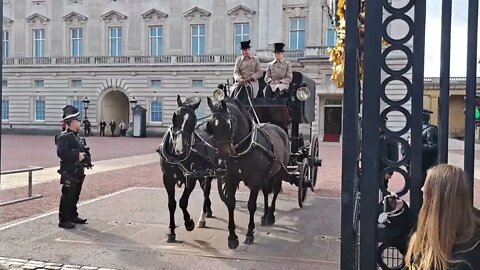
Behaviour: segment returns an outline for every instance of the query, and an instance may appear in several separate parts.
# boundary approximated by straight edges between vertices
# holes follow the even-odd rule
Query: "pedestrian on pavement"
[[[104,120],[103,118],[102,120],[99,125],[100,125],[100,131],[99,136],[105,136],[105,129],[107,125],[107,124]]]
[[[117,124],[115,124],[117,123],[113,120],[112,119],[109,125],[111,129],[111,134],[113,138],[116,128]]]
[[[449,269],[462,270],[471,270],[480,269],[480,221],[478,210],[474,208],[466,175],[462,169],[451,165],[442,164],[432,167],[428,171],[425,183],[423,187],[423,204],[420,210],[416,231],[412,235],[405,258],[406,262],[404,269],[413,270],[445,270]]]
[[[85,177],[84,170],[84,165],[89,159],[88,153],[81,138],[79,137],[79,133],[81,126],[78,109],[68,104],[63,110],[64,114],[63,120],[67,126],[66,130],[58,135],[55,142],[57,147],[57,155],[60,159],[60,168],[58,171],[61,175],[60,182],[62,185],[62,193],[59,208],[59,227],[67,229],[75,228],[76,224],[84,224],[88,221],[79,217],[77,209],[77,205],[80,195]]]
[[[126,136],[126,130],[127,132],[126,125],[123,120],[122,120],[119,125],[120,131],[120,135],[122,136]]]
[[[87,119],[86,118],[83,122],[84,127],[85,137],[88,137],[90,134],[91,128],[91,124],[89,120]]]
[[[388,190],[389,181],[393,174],[393,169],[386,169],[389,167],[387,162],[394,162],[398,161],[398,148],[396,143],[386,143],[386,136],[384,130],[386,128],[387,124],[388,117],[385,116],[381,119],[379,131],[380,133],[380,150],[381,148],[379,163],[379,168],[381,175],[383,175],[383,184],[387,192],[382,196],[386,196],[392,194]],[[383,174],[381,171],[385,171]],[[383,154],[383,159],[382,157]]]
[[[425,181],[427,174],[427,170],[432,167],[438,164],[438,128],[434,125],[430,124],[430,116],[433,112],[425,109],[423,111],[422,137],[423,141],[422,174],[422,182]]]

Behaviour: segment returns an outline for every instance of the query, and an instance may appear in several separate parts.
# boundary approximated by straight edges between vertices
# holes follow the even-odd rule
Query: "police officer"
[[[388,166],[384,160],[395,162],[398,160],[398,147],[396,143],[386,143],[387,138],[383,128],[386,128],[388,117],[384,116],[381,120],[379,132],[380,132],[380,152],[381,150],[380,156],[384,155],[384,158],[380,157],[379,162],[379,169],[382,173]],[[390,195],[388,188],[389,181],[393,174],[393,170],[390,169],[385,171],[385,174],[381,175],[383,178],[383,184],[387,193],[383,196]]]
[[[259,89],[259,85],[258,81],[263,75],[263,71],[262,71],[258,57],[251,55],[250,48],[250,40],[246,41],[241,41],[241,48],[242,56],[240,56],[236,59],[233,76],[234,76],[235,83],[232,87],[235,98],[236,97],[244,102],[247,100],[247,92],[251,98],[255,98],[257,96]]]
[[[423,111],[422,138],[423,140],[423,146],[422,169],[422,181],[425,181],[427,170],[432,167],[438,164],[438,128],[430,123],[430,116],[433,112],[425,109]]]
[[[265,81],[267,85],[265,89],[265,97],[276,97],[284,93],[289,87],[291,80],[292,82],[293,75],[290,62],[284,59],[284,43],[274,43],[274,49],[275,59],[268,63],[266,72],[265,77]]]
[[[85,224],[88,219],[83,219],[78,216],[77,205],[85,176],[84,171],[84,163],[88,157],[82,141],[78,134],[82,124],[78,118],[80,114],[77,108],[68,105],[63,108],[64,114],[63,120],[67,126],[66,130],[58,135],[56,140],[57,150],[57,156],[61,159],[60,164],[60,168],[58,171],[61,175],[60,183],[62,184],[62,192],[59,209],[59,227],[67,229],[75,228],[76,224]]]

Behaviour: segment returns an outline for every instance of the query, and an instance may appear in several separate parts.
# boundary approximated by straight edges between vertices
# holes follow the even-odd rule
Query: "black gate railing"
[[[403,257],[398,251],[387,244],[379,242],[378,229],[379,204],[382,179],[387,171],[393,171],[401,174],[405,182],[403,188],[395,193],[401,196],[409,195],[412,218],[416,219],[422,204],[421,189],[423,185],[422,158],[422,135],[425,35],[426,0],[397,1],[393,0],[347,0],[346,21],[344,106],[342,158],[342,226],[341,269],[398,269],[402,267]],[[478,15],[478,0],[469,0],[468,13],[467,68],[465,114],[465,157],[464,166],[473,192],[474,166],[475,106]],[[445,164],[448,160],[448,129],[450,85],[450,36],[452,5],[452,0],[442,0],[442,13],[440,89],[439,161]],[[392,37],[390,30],[391,22],[400,20],[409,27],[403,37]],[[405,125],[395,130],[381,120],[386,116],[402,117]],[[389,159],[384,150],[389,144],[398,145],[402,152],[398,159]],[[392,64],[391,56],[396,53],[406,55],[401,64]],[[359,34],[362,17],[359,13],[365,4],[364,35]],[[402,97],[396,100],[390,96],[392,84]],[[381,161],[388,167],[380,172],[379,161]],[[385,136],[380,140],[381,131]],[[411,141],[406,140],[407,136],[411,136]]]

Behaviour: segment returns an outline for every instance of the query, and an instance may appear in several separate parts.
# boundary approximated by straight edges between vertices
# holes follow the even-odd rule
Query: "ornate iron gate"
[[[403,257],[386,245],[378,242],[378,214],[380,182],[386,170],[380,172],[379,159],[386,163],[387,169],[403,174],[405,185],[398,195],[404,195],[409,192],[413,219],[416,219],[422,203],[421,188],[423,184],[422,173],[422,123],[425,37],[426,0],[348,0],[345,15],[346,21],[345,65],[342,176],[342,226],[341,269],[398,269],[402,267]],[[468,176],[473,191],[473,176],[475,121],[474,117],[476,82],[478,10],[478,0],[469,0],[468,19],[468,33],[466,102],[465,159],[464,169]],[[452,4],[452,0],[443,0],[442,10],[440,102],[439,149],[439,162],[446,163],[448,159],[448,140],[450,56],[450,33]],[[389,113],[403,115],[406,124],[399,130],[391,130],[381,119]],[[392,37],[387,29],[394,20],[401,20],[409,26],[405,36],[398,38]],[[390,143],[399,144],[403,150],[403,155],[397,160],[388,160],[383,149]],[[388,62],[389,54],[402,51],[406,56],[403,67],[393,69]],[[391,99],[387,91],[390,84],[401,85],[404,95],[401,99]],[[380,140],[379,129],[386,135],[385,140]],[[405,139],[410,132],[411,142]],[[345,3],[340,0],[336,3]]]

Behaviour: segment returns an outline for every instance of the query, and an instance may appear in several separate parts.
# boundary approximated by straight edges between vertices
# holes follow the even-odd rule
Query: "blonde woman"
[[[457,167],[443,164],[431,168],[428,172],[425,183],[422,189],[424,202],[419,214],[417,229],[411,238],[406,256],[406,269],[413,270],[445,270],[449,269],[462,270],[473,270],[480,269],[480,237],[479,230],[480,220],[476,210],[472,205],[469,193],[469,189],[464,171]]]

